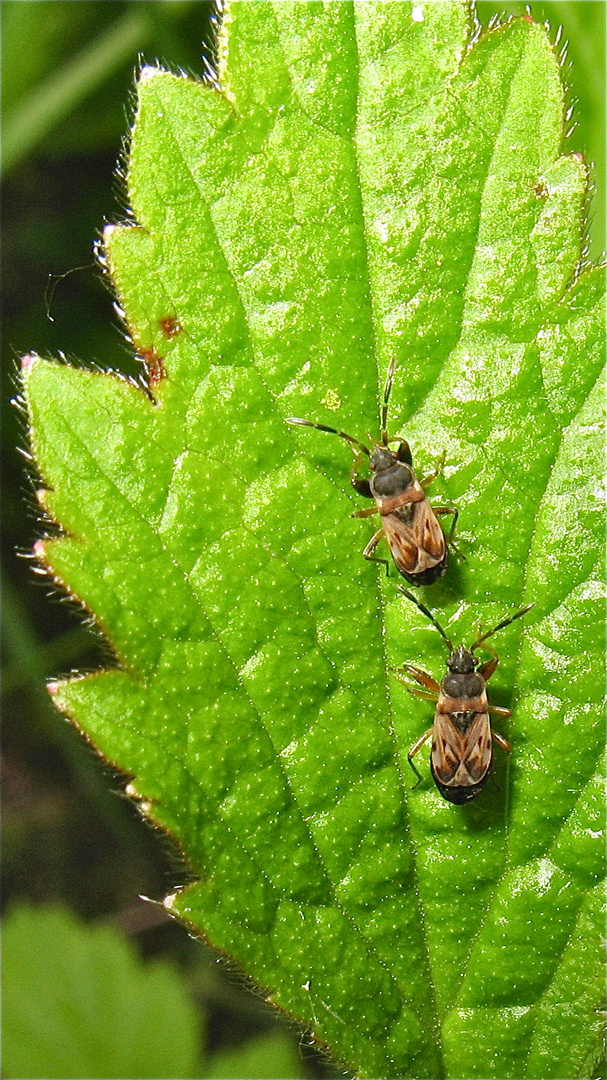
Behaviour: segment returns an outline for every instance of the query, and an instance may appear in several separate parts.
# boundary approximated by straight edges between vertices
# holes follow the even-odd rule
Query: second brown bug
[[[295,417],[286,419],[286,423],[314,428],[337,435],[358,451],[350,476],[351,483],[359,494],[375,501],[374,507],[356,512],[352,517],[366,517],[379,512],[382,525],[363,550],[364,558],[389,566],[388,560],[377,557],[374,552],[381,539],[385,536],[397,569],[412,584],[418,586],[431,584],[444,575],[448,564],[448,543],[452,541],[458,514],[454,506],[430,506],[424,490],[438,474],[438,468],[422,480],[418,481],[412,466],[412,457],[409,445],[405,440],[389,439],[387,431],[388,407],[397,360],[393,357],[388,370],[383,399],[380,442],[372,444],[371,448],[344,432],[322,424]],[[453,515],[453,524],[447,540],[436,517],[445,514]],[[363,455],[368,457],[372,476],[368,479],[357,476]],[[390,450],[389,442],[399,442],[396,450]]]
[[[511,715],[510,710],[489,705],[485,685],[498,666],[498,653],[485,643],[488,638],[528,612],[534,605],[530,604],[500,622],[491,630],[476,639],[470,648],[460,644],[455,649],[438,621],[428,608],[406,589],[397,586],[402,593],[417,606],[441,634],[449,650],[447,661],[448,672],[439,684],[428,674],[413,665],[405,664],[393,673],[413,695],[437,700],[433,725],[415,742],[408,755],[408,760],[420,783],[423,778],[413,762],[414,756],[429,738],[433,737],[430,764],[433,778],[440,793],[447,801],[460,805],[476,797],[488,780],[492,759],[492,740],[509,753],[511,748],[505,739],[491,728],[489,713],[505,718]],[[479,666],[480,660],[473,655],[479,646],[493,653],[492,658]],[[425,689],[410,686],[403,677],[404,672],[410,675]]]

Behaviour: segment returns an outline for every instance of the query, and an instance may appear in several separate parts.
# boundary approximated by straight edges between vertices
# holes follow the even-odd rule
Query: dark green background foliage
[[[337,668],[354,655],[356,643],[364,641],[366,661],[345,669],[345,682],[366,706],[351,730],[346,771],[369,773],[354,812],[346,797],[341,800],[338,827],[345,838],[352,821],[368,816],[374,827],[362,832],[360,858],[339,901],[379,950],[376,969],[350,942],[342,966],[355,973],[369,998],[361,1011],[377,1051],[376,1069],[387,1068],[372,1019],[375,994],[391,1015],[393,1048],[385,1051],[387,1062],[403,1043],[417,1063],[407,1075],[441,1075],[414,1011],[398,1013],[404,983],[423,1017],[443,1016],[478,925],[486,917],[486,898],[502,881],[444,1033],[446,1075],[462,1076],[475,1023],[491,1029],[491,1039],[480,1041],[473,1076],[516,1076],[521,1045],[531,1039],[531,1029],[545,1030],[532,1046],[526,1075],[565,1077],[570,1063],[566,1044],[552,1043],[547,1019],[563,1007],[563,1031],[583,1022],[574,1009],[593,979],[593,949],[576,948],[592,915],[593,852],[585,849],[590,808],[598,797],[591,780],[597,730],[584,710],[589,626],[583,611],[596,598],[584,583],[593,562],[590,522],[580,517],[573,537],[559,508],[590,504],[594,465],[590,456],[591,405],[584,405],[596,372],[586,359],[592,352],[592,327],[582,314],[591,307],[593,281],[583,283],[562,309],[553,305],[550,291],[577,253],[567,214],[579,206],[581,170],[565,165],[562,212],[565,242],[548,259],[535,297],[498,282],[494,308],[497,323],[507,322],[513,299],[516,329],[534,337],[539,302],[551,332],[540,338],[543,386],[533,379],[538,356],[520,357],[524,395],[509,386],[511,354],[496,352],[486,409],[476,407],[482,383],[475,383],[468,356],[458,351],[450,368],[443,364],[457,338],[457,265],[446,260],[441,311],[409,311],[399,330],[399,349],[410,357],[406,391],[395,391],[393,422],[402,422],[426,399],[410,432],[420,454],[446,443],[449,483],[436,486],[462,508],[461,547],[469,556],[432,595],[453,614],[462,593],[480,603],[492,600],[482,617],[497,618],[522,601],[523,566],[540,491],[554,462],[558,430],[576,416],[558,454],[538,520],[526,572],[539,605],[530,623],[559,610],[541,626],[521,656],[514,797],[505,831],[501,788],[508,783],[502,765],[495,785],[466,818],[438,802],[427,786],[409,803],[413,844],[426,852],[416,868],[434,966],[431,977],[419,945],[415,896],[407,893],[410,872],[401,844],[386,848],[386,838],[402,827],[399,782],[387,768],[392,749],[381,717],[386,714],[385,677],[377,630],[380,606],[369,607],[360,583],[376,581],[376,572],[359,558],[365,532],[349,523],[350,500],[333,494],[342,490],[347,454],[322,436],[304,432],[297,441],[281,427],[245,359],[247,346],[237,311],[222,323],[213,306],[218,260],[203,250],[205,230],[179,240],[196,270],[179,313],[200,335],[189,354],[187,341],[165,348],[184,388],[198,355],[221,354],[223,333],[234,377],[220,363],[196,406],[205,418],[189,431],[190,445],[200,452],[185,458],[174,506],[182,509],[187,488],[209,482],[207,456],[236,458],[252,527],[266,535],[273,560],[269,564],[233,530],[229,543],[212,545],[198,566],[189,567],[215,631],[238,666],[270,638],[279,624],[280,602],[293,608],[293,641],[283,647],[308,695],[272,711],[272,699],[279,701],[283,687],[246,673],[255,704],[267,710],[273,738],[286,744],[279,727],[319,701],[311,612],[323,625],[323,647]],[[91,241],[106,222],[124,217],[126,197],[122,179],[113,181],[137,57],[200,73],[201,40],[209,38],[211,9],[200,3],[3,3],[4,373],[10,379],[17,355],[36,350],[139,373],[91,256]],[[108,916],[134,936],[147,955],[173,955],[203,1007],[199,1019],[200,1046],[215,1050],[234,1042],[250,1056],[216,1065],[216,1075],[257,1075],[246,1040],[268,1033],[275,1021],[233,978],[223,978],[202,948],[161,911],[137,901],[139,892],[160,898],[188,879],[169,840],[142,824],[129,801],[114,794],[123,786],[51,708],[42,685],[44,677],[112,662],[99,634],[78,624],[71,609],[30,588],[27,561],[14,561],[13,546],[26,552],[37,532],[33,486],[22,511],[23,473],[12,447],[25,441],[14,412],[4,422],[4,903],[21,898],[64,902],[84,916]],[[565,140],[565,151],[583,151],[602,186],[604,4],[541,4],[531,10],[569,38],[573,67],[565,70],[578,126]],[[321,401],[325,382],[352,405],[342,425],[360,434],[376,423],[376,366],[369,364],[370,327],[364,324],[364,299],[354,296],[355,278],[345,299],[334,297],[341,339],[333,341],[334,367],[319,370],[318,386],[292,386],[286,405],[332,422],[331,401]],[[256,958],[255,939],[276,919],[274,897],[251,876],[251,894],[239,917],[246,928],[237,946],[229,938],[231,899],[224,913],[215,895],[194,891],[180,904],[195,923],[211,928],[213,940],[239,958],[263,984],[268,959]],[[151,347],[137,332],[146,322],[146,306],[162,309],[163,295],[155,295],[154,250],[138,244],[136,232],[117,232],[109,240],[111,258],[139,349]],[[248,833],[248,854],[273,851],[268,877],[312,904],[326,905],[332,886],[315,863],[307,835],[292,833],[282,868],[280,843],[268,846],[268,833]],[[203,176],[207,200],[232,273],[251,263],[255,231],[246,235],[259,178],[246,178],[238,189],[242,217],[220,215],[224,180],[220,155]],[[177,107],[162,79],[141,110],[133,155],[132,198],[137,219],[156,224],[160,208],[148,183],[151,147],[162,147],[162,126],[154,127],[159,112]],[[331,743],[310,745],[289,763],[292,784],[308,800],[308,814],[322,816],[328,776],[334,782]],[[412,660],[438,673],[444,652],[418,618],[414,635],[403,635],[400,607],[387,603],[387,639],[392,663]],[[36,406],[45,469],[57,469],[71,432],[61,427],[62,400],[82,393],[82,379],[47,386],[51,410]],[[290,454],[282,498],[291,498],[296,484],[306,484],[307,502],[282,524],[258,481],[260,467],[278,467]],[[388,252],[377,304],[389,308],[403,275],[421,273],[431,252]],[[133,663],[146,666],[156,643],[120,621],[111,625],[115,644]],[[394,734],[402,752],[428,717],[427,703],[410,704],[398,689],[393,694],[404,721]],[[522,627],[504,634],[495,701],[505,705]],[[178,559],[192,551],[192,528],[204,541],[206,521],[186,522],[180,512],[165,524]],[[280,988],[285,952],[311,971],[312,957],[296,958],[293,942],[306,936],[283,918],[284,943],[274,935],[277,968],[271,974]],[[222,413],[213,402],[229,402],[233,393],[257,404],[256,445],[247,439],[247,419]],[[183,671],[213,670],[221,678],[221,661],[212,641],[184,653]],[[284,361],[287,367],[276,371],[267,363],[263,375],[270,390],[301,364],[296,333]],[[475,223],[454,206],[454,242],[474,252]],[[102,381],[92,376],[77,411],[85,419],[87,407],[118,407],[105,399]],[[148,410],[142,398],[136,421],[124,387],[123,411],[134,437],[148,435]],[[297,569],[309,577],[305,612],[291,571],[278,562],[289,549],[297,551]],[[86,485],[85,473],[66,476],[56,504],[65,523],[70,503],[62,503],[73,481],[72,507]],[[254,724],[248,746],[247,798],[268,747],[256,745]],[[345,185],[349,161],[335,158],[331,138],[320,148],[318,170],[327,163]],[[316,536],[310,522],[325,512],[327,495],[335,502],[335,522],[326,537]],[[223,492],[227,528],[243,494],[233,476]],[[320,1004],[277,997],[312,1027]],[[96,739],[115,761],[121,758],[102,719],[90,719]],[[467,148],[481,157],[491,149],[490,114]],[[365,1032],[349,1053],[337,1030],[330,1031],[341,1057],[353,1062],[362,1054],[364,1072]],[[402,971],[394,963],[393,984],[383,983],[382,948],[392,961],[410,944]],[[54,570],[77,571],[78,554],[63,546],[54,555]],[[152,163],[160,193],[169,189],[168,149]],[[331,715],[344,725],[351,724],[348,695],[335,692]],[[305,132],[294,124],[284,132],[284,154],[305,146]],[[49,303],[54,322],[45,319],[46,275],[80,269],[58,281]],[[348,844],[324,852],[330,876],[339,875]],[[257,612],[259,595],[265,596],[266,624],[234,614],[240,603]],[[561,761],[568,761],[571,789],[586,785],[575,807],[560,781]],[[234,89],[244,102],[263,65],[253,65]],[[155,816],[179,832],[179,800]],[[573,685],[569,714],[577,723],[557,728],[555,718]],[[603,215],[597,212],[591,228],[592,253],[602,248]],[[237,783],[229,823],[232,830],[243,827]],[[525,926],[542,929],[534,967]],[[239,557],[256,569],[243,599]],[[245,731],[250,720],[235,692],[229,702]],[[316,1076],[328,1068],[308,1052],[304,1068]],[[359,380],[340,358],[359,350]],[[238,174],[238,144],[225,139],[231,167]],[[277,302],[287,295],[291,282],[271,281]],[[515,537],[501,508],[522,515]],[[210,848],[230,845],[230,834],[205,837]],[[103,567],[90,571],[87,598],[93,597]],[[322,206],[308,204],[302,187],[302,211],[322,218]],[[466,612],[457,633],[473,633],[473,611]],[[311,326],[322,326],[324,309],[307,308]],[[592,1069],[593,1047],[586,1062],[574,1057],[580,1077]],[[354,266],[357,256],[354,213],[348,248]],[[292,881],[293,850],[301,852],[300,880]],[[198,845],[198,828],[182,837],[188,851]],[[391,348],[390,330],[376,341],[381,355]],[[273,73],[268,92],[280,100],[281,80]],[[383,134],[382,119],[369,112],[369,129]],[[86,536],[86,501],[74,530]],[[257,670],[269,673],[271,650],[261,655]],[[147,798],[156,791],[151,773],[140,789]],[[517,972],[518,992],[514,1002],[505,989]],[[274,789],[284,829],[289,810]],[[483,2],[477,12],[485,23],[495,9]],[[483,359],[477,339],[468,338],[469,353]],[[323,947],[339,926],[321,926]],[[500,443],[499,430],[516,432],[517,441]],[[178,437],[178,430],[154,430],[153,438]],[[272,819],[267,787],[262,805],[266,822]],[[432,162],[437,171],[448,166],[448,137],[443,159]],[[411,917],[410,936],[402,933],[403,909]],[[336,595],[343,607],[341,621],[330,608]],[[298,70],[297,38],[293,37],[292,66]],[[150,473],[146,450],[136,466]],[[429,338],[427,328],[441,324],[441,335]],[[327,130],[343,121],[337,107]],[[550,236],[536,230],[538,250]],[[482,98],[470,108],[474,117],[484,107]],[[332,567],[314,581],[314,567]],[[467,406],[467,394],[475,397],[475,412]]]

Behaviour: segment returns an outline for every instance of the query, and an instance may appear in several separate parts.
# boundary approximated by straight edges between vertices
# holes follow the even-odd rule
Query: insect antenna
[[[427,617],[442,636],[451,652],[453,652],[453,645],[439,622],[427,607],[414,595],[408,590],[400,585],[396,585],[397,589],[417,606],[420,611]]]
[[[367,456],[370,456],[370,449],[358,440],[344,432],[322,424],[299,418],[293,417],[291,418],[285,418],[284,422],[293,425],[308,426],[328,433],[332,433],[345,440],[356,447]]]
[[[522,608],[513,615],[504,619],[500,622],[492,629],[476,640],[472,646],[470,651],[472,652],[491,636],[525,614],[535,606],[532,603]]]
[[[383,401],[381,417],[381,435],[382,445],[388,446],[387,424],[388,410],[388,406],[391,393],[394,374],[397,368],[398,360],[396,356],[393,356],[388,369],[386,381],[384,389]]]

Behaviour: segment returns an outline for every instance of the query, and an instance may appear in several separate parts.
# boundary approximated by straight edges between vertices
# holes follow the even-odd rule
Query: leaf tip
[[[151,64],[147,64],[142,67],[139,73],[139,82],[142,84],[148,82],[160,74],[164,73],[161,68]]]
[[[29,353],[24,355],[20,359],[21,369],[24,376],[29,373],[36,362],[40,360],[40,357],[34,353]]]

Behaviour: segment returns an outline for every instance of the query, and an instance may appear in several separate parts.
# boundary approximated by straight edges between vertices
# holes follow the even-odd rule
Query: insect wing
[[[394,514],[382,516],[381,521],[390,550],[395,563],[400,572],[406,574],[413,574],[417,571],[419,552],[419,548],[414,536],[412,529],[408,526]]]
[[[416,504],[413,528],[421,550],[431,559],[433,564],[441,560],[444,556],[446,544],[444,535],[437,518],[428,502],[424,501]]]
[[[471,783],[477,784],[487,777],[492,762],[492,740],[489,716],[487,712],[477,714],[476,718],[465,733],[462,757],[463,765],[467,772]]]
[[[446,554],[446,544],[444,535],[436,517],[427,501],[423,500],[410,505],[403,509],[382,517],[382,523],[388,544],[396,565],[401,572],[407,575],[420,575],[442,564]],[[403,510],[410,518],[409,522],[403,521]]]
[[[437,713],[435,717],[431,757],[432,772],[438,783],[445,785],[449,785],[453,783],[461,763],[461,736],[447,715]]]
[[[476,713],[470,724],[464,732],[460,731],[448,714],[437,714],[435,718],[435,727],[431,758],[432,771],[438,785],[448,788],[476,788],[484,782],[488,775],[492,758],[492,743],[490,723],[488,713]]]

